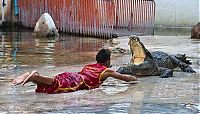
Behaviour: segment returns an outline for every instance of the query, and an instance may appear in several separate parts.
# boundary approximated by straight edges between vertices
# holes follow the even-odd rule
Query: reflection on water
[[[162,104],[150,103],[144,103],[142,111],[143,114],[166,114],[166,111],[169,114],[193,114],[198,113],[198,110],[194,108],[187,108],[181,105],[178,105],[174,103],[175,104],[171,103]]]
[[[3,67],[7,67],[10,65],[28,65],[55,66],[59,66],[75,64],[79,64],[86,61],[92,61],[94,60],[94,56],[97,50],[99,50],[103,46],[105,39],[88,38],[84,37],[80,37],[61,35],[59,37],[55,38],[50,37],[50,38],[33,37],[31,32],[11,32],[7,33],[0,33],[0,64],[5,66]]]
[[[55,113],[61,113],[76,114],[128,114],[128,110],[131,105],[131,103],[113,103],[111,104],[102,104],[90,106],[91,105],[83,106],[76,106],[70,107],[60,110],[58,110],[54,112],[55,111],[46,112],[44,112],[48,114]]]

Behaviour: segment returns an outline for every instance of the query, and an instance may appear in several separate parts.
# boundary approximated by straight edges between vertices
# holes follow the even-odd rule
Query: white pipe
[[[200,0],[199,1],[199,22],[200,20]]]
[[[3,0],[2,1],[2,5],[1,3],[2,11],[2,18],[1,22],[5,21],[4,20],[4,11]]]

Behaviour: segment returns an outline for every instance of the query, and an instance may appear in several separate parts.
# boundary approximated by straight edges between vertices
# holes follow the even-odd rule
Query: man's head
[[[110,58],[111,54],[110,50],[106,49],[102,49],[97,53],[96,58],[97,63],[101,63],[107,66],[108,68],[110,65]]]

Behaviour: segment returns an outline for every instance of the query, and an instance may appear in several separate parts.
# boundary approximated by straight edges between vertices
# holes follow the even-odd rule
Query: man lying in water
[[[111,52],[107,49],[102,49],[97,53],[96,58],[97,63],[93,64],[86,65],[81,71],[77,73],[67,72],[62,73],[57,75],[53,77],[48,77],[42,76],[36,71],[32,71],[31,73],[27,72],[17,77],[13,80],[13,84],[16,85],[25,84],[28,82],[32,82],[36,84],[37,84],[36,93],[62,93],[75,91],[83,89],[93,89],[99,87],[108,77],[112,77],[121,80],[128,82],[133,81],[137,81],[137,78],[134,76],[126,75],[118,73],[108,68],[110,65],[110,60]]]

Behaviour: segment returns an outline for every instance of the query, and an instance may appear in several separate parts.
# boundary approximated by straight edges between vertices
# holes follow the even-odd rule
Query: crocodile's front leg
[[[116,72],[120,73],[121,74],[131,74],[133,73],[129,70],[131,69],[128,69],[128,68],[124,66],[125,67],[120,67]]]
[[[175,64],[175,66],[179,67],[182,71],[192,73],[196,73],[196,71],[195,71],[187,64],[181,61],[174,56],[170,56],[171,61]]]
[[[168,78],[173,76],[173,70],[167,68],[159,67],[158,66],[160,78]]]

